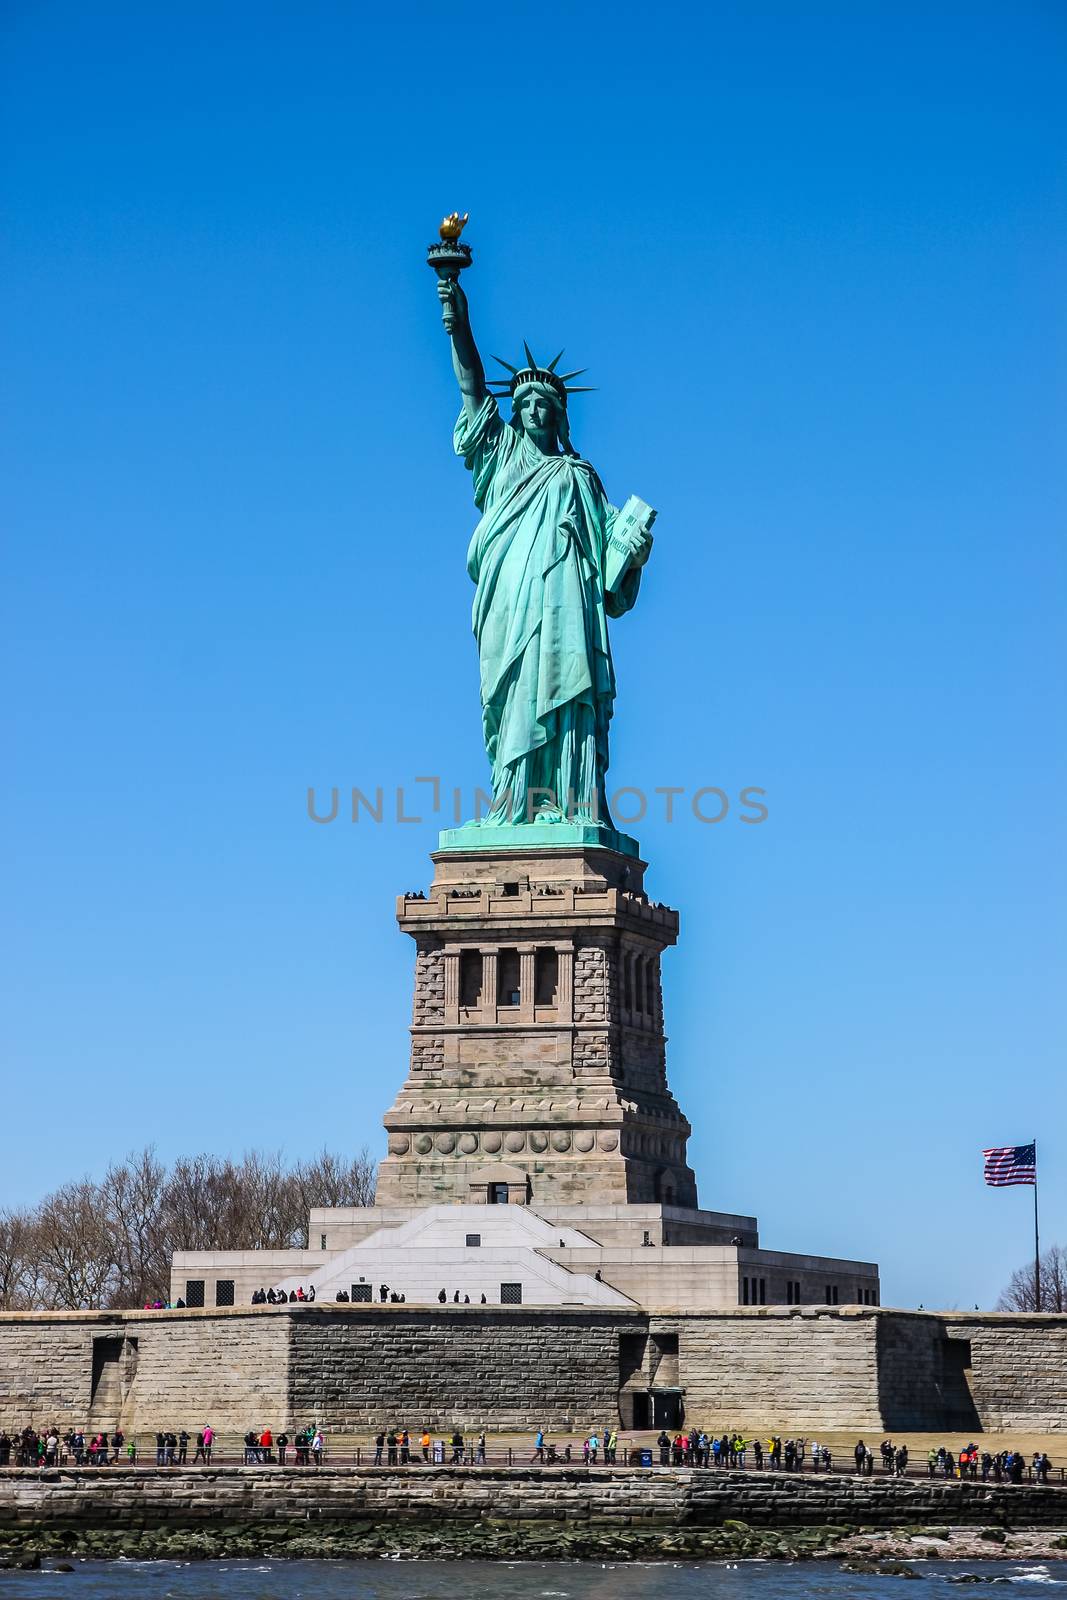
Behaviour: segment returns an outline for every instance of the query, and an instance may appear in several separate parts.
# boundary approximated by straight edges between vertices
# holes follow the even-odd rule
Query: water
[[[148,1562],[75,1562],[72,1573],[0,1571],[0,1600],[170,1600],[448,1600],[452,1596],[472,1593],[509,1600],[743,1600],[877,1600],[914,1594],[899,1577],[852,1574],[832,1562],[778,1563],[559,1563],[225,1560],[190,1563]],[[1043,1586],[1067,1586],[1067,1564],[962,1561],[911,1561],[924,1580],[923,1600],[990,1594],[987,1585],[958,1585],[948,1580],[966,1571],[1009,1580],[1018,1595],[1035,1594]]]

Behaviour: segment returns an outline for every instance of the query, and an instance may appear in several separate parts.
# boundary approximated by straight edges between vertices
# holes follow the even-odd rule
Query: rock
[[[893,1560],[873,1560],[866,1558],[857,1558],[844,1561],[841,1566],[843,1570],[873,1575],[896,1576],[911,1579],[920,1579],[922,1575],[904,1562]]]
[[[1003,1543],[1006,1542],[1007,1535],[1003,1529],[997,1528],[986,1528],[979,1531],[978,1537],[989,1542]]]

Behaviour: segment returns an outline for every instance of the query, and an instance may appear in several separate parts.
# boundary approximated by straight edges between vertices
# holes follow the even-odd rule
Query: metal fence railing
[[[62,1446],[56,1459],[23,1460],[16,1446],[5,1465],[35,1470],[45,1467],[87,1467],[106,1472],[117,1466],[155,1471],[206,1470],[219,1467],[266,1466],[313,1471],[318,1467],[413,1470],[447,1466],[506,1468],[527,1466],[552,1468],[587,1467],[593,1470],[643,1469],[668,1467],[711,1473],[769,1473],[786,1477],[826,1475],[883,1479],[895,1477],[994,1484],[1045,1482],[1049,1487],[1067,1486],[1067,1467],[1054,1464],[1045,1479],[1039,1479],[1028,1461],[1019,1481],[993,1466],[986,1474],[980,1463],[975,1471],[962,1469],[954,1462],[951,1473],[936,1465],[932,1473],[925,1453],[909,1456],[903,1472],[875,1457],[873,1472],[858,1472],[851,1452],[843,1452],[813,1468],[810,1452],[792,1469],[770,1463],[766,1453],[760,1466],[749,1447],[741,1458],[718,1466],[713,1455],[706,1466],[689,1451],[667,1450],[665,1462],[660,1447],[622,1438],[609,1458],[599,1449],[595,1457],[585,1455],[581,1445],[549,1446],[539,1455],[533,1448],[489,1445],[483,1453],[465,1437],[461,1446],[449,1439],[435,1440],[424,1455],[421,1445],[412,1444],[407,1452],[384,1445],[379,1453],[374,1443],[344,1448],[325,1447],[320,1453],[288,1443],[282,1460],[277,1445],[270,1449],[212,1448],[209,1459],[196,1459],[193,1447],[182,1460],[180,1449],[159,1459],[154,1441],[144,1448],[136,1441],[124,1441],[117,1458],[110,1451],[106,1461],[84,1455],[80,1461]]]

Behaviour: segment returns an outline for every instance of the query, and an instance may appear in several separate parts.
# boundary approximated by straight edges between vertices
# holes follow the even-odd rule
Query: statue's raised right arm
[[[443,325],[450,336],[453,365],[466,414],[471,418],[475,416],[486,397],[487,391],[484,369],[471,329],[467,298],[457,278],[443,277],[438,280],[437,291],[442,307]]]

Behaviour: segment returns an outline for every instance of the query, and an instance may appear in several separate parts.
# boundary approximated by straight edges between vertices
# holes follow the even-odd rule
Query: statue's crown
[[[558,393],[565,405],[568,395],[581,392],[594,392],[591,386],[568,386],[569,380],[584,373],[588,369],[580,369],[562,374],[557,373],[556,368],[563,355],[562,349],[548,366],[539,366],[528,345],[524,340],[524,347],[527,363],[525,367],[517,367],[499,357],[492,357],[512,375],[506,380],[488,380],[487,385],[490,390],[502,395],[506,393],[513,395],[519,388],[532,383],[542,383],[548,385]]]

